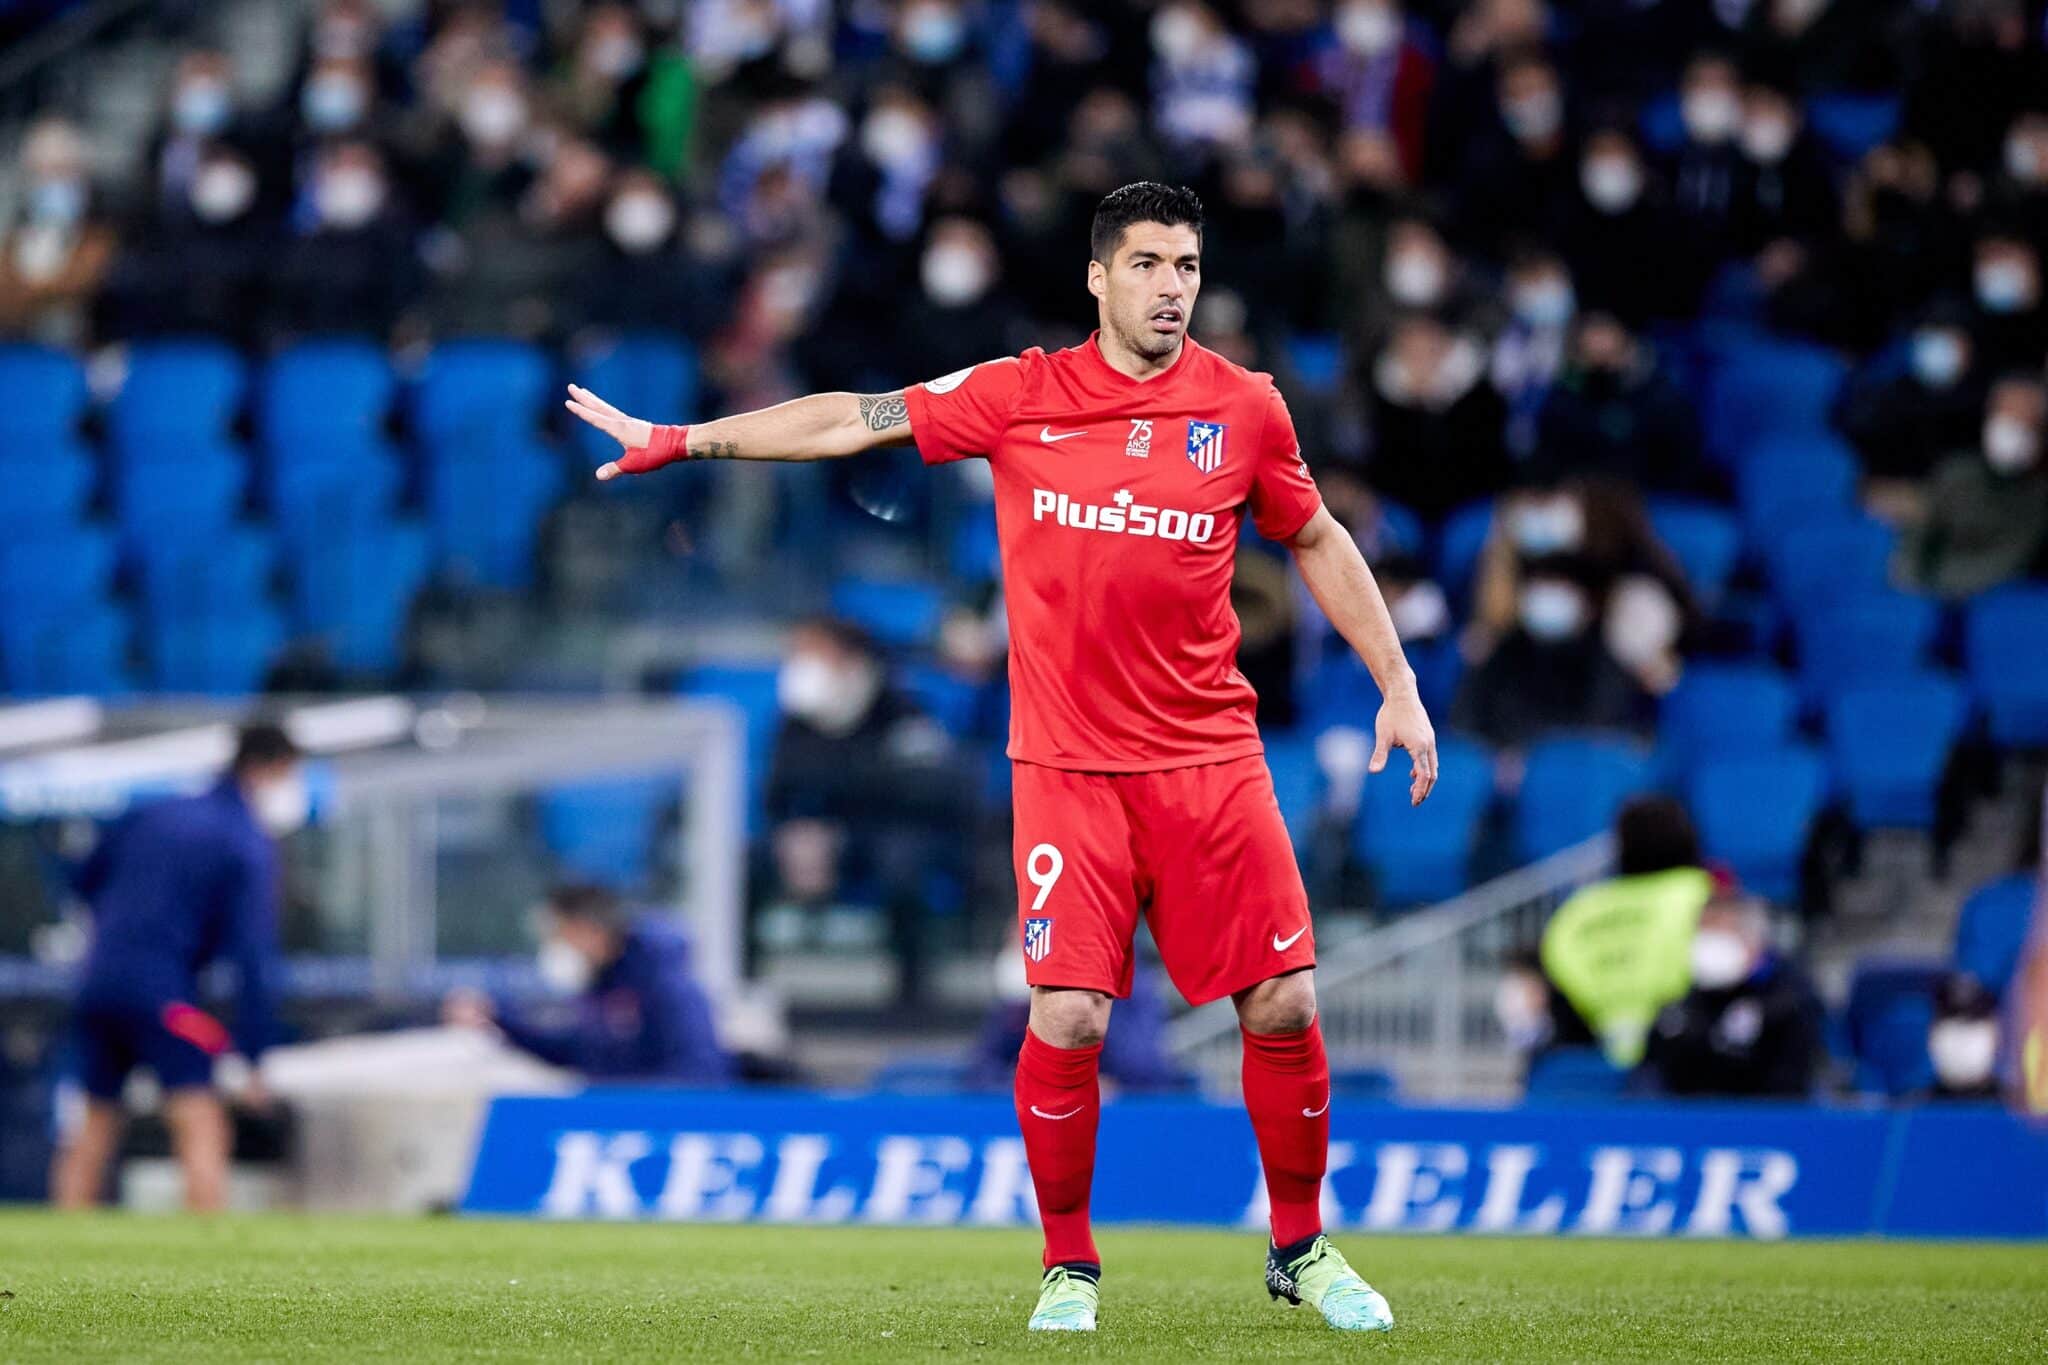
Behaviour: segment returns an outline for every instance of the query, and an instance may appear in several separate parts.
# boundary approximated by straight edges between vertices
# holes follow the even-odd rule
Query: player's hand
[[[565,407],[582,420],[617,440],[625,451],[646,448],[652,438],[653,424],[623,413],[588,390],[573,384],[568,386],[569,398],[565,400]],[[608,480],[633,470],[623,467],[619,461],[604,463],[596,472],[598,480]]]
[[[1411,805],[1419,806],[1428,796],[1436,783],[1438,772],[1437,745],[1433,727],[1417,695],[1410,691],[1386,699],[1377,714],[1375,747],[1367,769],[1375,774],[1384,770],[1392,749],[1398,747],[1408,751],[1411,761]]]

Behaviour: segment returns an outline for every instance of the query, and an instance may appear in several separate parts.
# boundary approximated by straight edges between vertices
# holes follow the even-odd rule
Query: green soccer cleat
[[[1317,1234],[1306,1251],[1283,1263],[1277,1248],[1269,1247],[1265,1281],[1272,1297],[1297,1305],[1306,1302],[1317,1308],[1330,1327],[1342,1331],[1390,1331],[1395,1321],[1385,1298],[1358,1275],[1325,1235]]]
[[[1097,1280],[1057,1264],[1045,1272],[1038,1301],[1028,1324],[1029,1331],[1095,1332],[1099,1292]]]

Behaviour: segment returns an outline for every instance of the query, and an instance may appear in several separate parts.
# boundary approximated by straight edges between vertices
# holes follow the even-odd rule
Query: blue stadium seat
[[[39,442],[58,442],[70,437],[84,414],[89,396],[84,368],[71,354],[53,348],[24,344],[0,345],[0,449],[16,449]]]
[[[266,484],[266,503],[286,540],[298,550],[329,539],[353,537],[369,528],[390,522],[401,492],[403,477],[396,455],[380,442],[369,442],[346,458],[290,463],[275,467]]]
[[[1613,737],[1587,736],[1548,739],[1530,747],[1514,815],[1515,856],[1524,861],[1532,861],[1572,846],[1609,828],[1622,803],[1652,786],[1651,763],[1633,745]]]
[[[757,831],[764,822],[763,798],[772,755],[773,741],[782,717],[777,695],[777,665],[769,664],[734,663],[701,665],[686,672],[678,688],[682,695],[719,698],[733,703],[741,712],[746,736],[746,768],[749,780],[748,819],[750,831]],[[999,764],[994,766],[1007,772],[1008,764]]]
[[[974,1087],[975,1067],[972,1059],[954,1052],[941,1055],[896,1055],[884,1062],[871,1076],[867,1088],[874,1093],[896,1096],[957,1095]]]
[[[214,614],[242,617],[264,606],[277,565],[277,545],[269,531],[245,525],[223,526],[204,540],[180,539],[146,542],[140,563],[142,595],[148,619],[155,624],[184,616]]]
[[[258,691],[270,666],[287,641],[283,625],[276,613],[264,607],[237,614],[187,616],[155,624],[149,632],[150,684],[160,691],[198,695],[245,696]]]
[[[1618,1098],[1623,1094],[1628,1080],[1628,1073],[1616,1067],[1596,1047],[1560,1047],[1540,1052],[1531,1061],[1526,1081],[1525,1095],[1529,1100],[1580,1101]]]
[[[32,449],[11,436],[0,435],[0,486],[6,490],[0,498],[0,539],[56,533],[77,527],[91,498],[96,476],[90,453],[69,435],[35,439]]]
[[[1676,688],[1662,702],[1658,735],[1666,773],[1681,781],[1707,761],[1753,749],[1773,749],[1791,740],[1797,719],[1798,699],[1789,677],[1772,665],[1757,663],[1700,663],[1688,666]]]
[[[1816,518],[1838,519],[1850,511],[1857,475],[1853,454],[1834,437],[1819,434],[1774,436],[1757,445],[1739,471],[1738,481],[1743,520],[1748,535],[1759,544],[1769,544],[1788,527]]]
[[[683,422],[694,418],[697,401],[697,373],[694,352],[681,337],[664,334],[629,334],[580,357],[575,369],[576,381],[620,409],[659,422]],[[573,418],[574,438],[592,466],[617,457],[618,445],[611,437]]]
[[[533,583],[536,547],[543,518],[561,490],[563,477],[560,465],[546,448],[508,436],[482,451],[442,452],[427,470],[427,520],[435,541],[438,566],[459,582],[503,589],[524,589]]]
[[[1467,505],[1452,512],[1445,520],[1440,531],[1436,563],[1438,581],[1447,595],[1455,602],[1463,602],[1471,588],[1478,561],[1493,523],[1494,503],[1488,500]]]
[[[1376,503],[1381,530],[1395,548],[1410,555],[1419,557],[1424,554],[1427,543],[1427,532],[1421,518],[1412,510],[1404,505],[1380,498]]]
[[[1345,356],[1343,338],[1335,333],[1300,332],[1289,335],[1285,343],[1287,362],[1297,382],[1309,392],[1321,395],[1333,393],[1343,379]]]
[[[1439,744],[1439,780],[1432,797],[1419,808],[1410,806],[1408,766],[1396,758],[1383,773],[1367,777],[1354,836],[1354,850],[1373,876],[1382,906],[1405,906],[1446,899],[1467,889],[1474,846],[1493,795],[1492,758],[1482,746],[1457,736],[1443,736]]]
[[[1405,647],[1411,667],[1417,676],[1418,694],[1432,716],[1445,716],[1451,708],[1465,672],[1466,661],[1456,639],[1448,634],[1433,640],[1408,643]]]
[[[1309,847],[1324,794],[1324,778],[1316,755],[1316,735],[1304,729],[1290,731],[1269,730],[1263,733],[1265,757],[1283,819],[1298,853]]]
[[[138,343],[129,354],[127,375],[109,410],[109,428],[124,461],[180,460],[188,443],[213,442],[225,438],[241,406],[247,382],[246,366],[240,355],[220,341],[182,340]]]
[[[1761,339],[1732,345],[1725,349],[1707,385],[1703,419],[1709,449],[1726,463],[1744,467],[1760,455],[1759,439],[1777,434],[1826,433],[1833,403],[1846,374],[1845,362],[1823,347],[1774,339]]]
[[[894,581],[863,579],[846,579],[835,583],[830,594],[833,613],[863,628],[884,645],[898,647],[922,646],[934,641],[946,605],[942,590],[924,581]]]
[[[950,734],[961,736],[972,733],[981,712],[983,689],[981,685],[958,677],[935,664],[919,663],[901,671],[897,681],[903,692]]]
[[[494,339],[449,340],[435,348],[428,359],[413,395],[411,414],[416,434],[428,446],[456,448],[431,450],[433,460],[464,454],[482,456],[498,440],[531,437],[546,407],[551,379],[550,361],[537,347],[524,342]]]
[[[1801,688],[1808,703],[1818,706],[1848,687],[1921,671],[1938,627],[1938,610],[1929,600],[1887,590],[1864,594],[1823,609],[1798,622]]]
[[[205,544],[236,521],[243,503],[248,478],[248,466],[235,447],[210,439],[188,445],[176,459],[153,459],[124,465],[114,480],[114,510],[122,531],[124,551],[131,559],[147,556],[152,550]]]
[[[337,339],[312,340],[289,347],[271,360],[260,377],[257,400],[257,425],[265,445],[281,466],[308,447],[318,450],[345,448],[377,438],[392,408],[397,382],[385,351],[369,340]]]
[[[1655,499],[1649,509],[1653,529],[1679,563],[1700,602],[1710,607],[1720,600],[1741,556],[1742,532],[1736,517],[1724,508],[1702,502],[1674,499]]]
[[[1790,904],[1799,898],[1801,865],[1814,821],[1828,796],[1826,769],[1819,755],[1800,745],[1740,753],[1703,763],[1688,784],[1688,803],[1707,856],[1728,863],[1744,886],[1770,900]]]
[[[368,524],[349,534],[323,538],[297,549],[292,578],[293,621],[297,631],[322,637],[332,662],[348,672],[386,674],[398,667],[404,633],[414,598],[428,577],[428,546],[424,528],[412,522]]]
[[[114,536],[100,527],[58,530],[0,543],[0,621],[25,621],[61,618],[85,604],[105,598],[111,589],[116,559]]]
[[[952,578],[971,584],[989,583],[999,577],[999,541],[993,504],[980,504],[969,509],[960,518],[954,532],[950,558]]]
[[[1927,1090],[1934,1079],[1926,1051],[1926,1038],[1933,1016],[1933,992],[1944,970],[1939,964],[1878,959],[1859,962],[1853,972],[1842,1018],[1843,1043],[1855,1065],[1854,1085],[1857,1091],[1896,1097]]]
[[[44,696],[65,694],[120,695],[130,690],[127,661],[130,633],[129,621],[117,607],[94,602],[75,609],[58,618],[11,621],[0,627],[0,682],[7,692],[19,696]]]
[[[2001,746],[2036,748],[2048,747],[2048,647],[2048,587],[2035,585],[2004,588],[1983,596],[1968,606],[1964,626],[1965,671],[1972,691],[1984,707],[1989,735]]]
[[[1332,1065],[1330,1072],[1330,1086],[1332,1094],[1349,1102],[1376,1103],[1393,1103],[1400,1097],[1396,1075],[1384,1067],[1367,1065],[1340,1066]]]
[[[1827,733],[1836,786],[1844,796],[1850,818],[1858,828],[1932,829],[1935,818],[1937,793],[1952,750],[1963,729],[1969,708],[1961,686],[1942,674],[1925,673],[1850,687],[1830,700],[1827,712]]]
[[[1842,163],[1858,163],[1871,150],[1891,137],[1898,127],[1902,110],[1902,100],[1893,94],[1815,93],[1804,102],[1807,124]]]
[[[1776,596],[1795,617],[1846,598],[1886,587],[1896,537],[1891,529],[1869,517],[1845,515],[1830,519],[1817,518],[1788,525],[1773,532],[1766,545]]]
[[[1954,953],[1956,969],[1973,974],[1992,991],[2002,997],[2017,971],[2041,889],[2038,877],[2031,872],[2012,874],[1992,881],[1977,889],[1963,903],[1957,925]]]
[[[654,776],[557,785],[540,793],[539,814],[543,839],[568,875],[629,891],[644,891],[649,885],[654,865],[654,846],[664,812],[679,800],[680,776]]]

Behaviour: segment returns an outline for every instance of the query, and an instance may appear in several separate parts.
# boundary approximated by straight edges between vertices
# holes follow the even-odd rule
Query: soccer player
[[[1273,1296],[1314,1305],[1333,1328],[1388,1330],[1390,1309],[1324,1236],[1319,1212],[1332,1098],[1313,985],[1314,941],[1306,897],[1254,726],[1254,692],[1233,663],[1240,630],[1228,599],[1240,523],[1247,510],[1263,535],[1288,545],[1312,595],[1373,673],[1382,693],[1371,771],[1382,771],[1394,746],[1411,754],[1410,800],[1420,804],[1437,778],[1436,741],[1375,581],[1351,538],[1323,506],[1272,378],[1231,364],[1187,336],[1201,282],[1202,206],[1190,190],[1138,182],[1108,194],[1094,214],[1086,286],[1098,302],[1099,331],[1076,348],[995,359],[892,394],[820,394],[695,426],[653,426],[572,385],[567,407],[626,448],[597,477],[642,473],[682,459],[825,460],[911,439],[927,464],[986,457],[992,466],[1011,646],[1016,875],[1031,1002],[1014,1095],[1045,1234],[1044,1272],[1031,1330],[1094,1330],[1101,1270],[1088,1213],[1098,1120],[1098,1061],[1113,1002],[1131,990],[1133,933],[1143,913],[1175,985],[1193,1005],[1231,996],[1242,1026],[1244,1095],[1264,1171],[1272,1218],[1265,1282]]]

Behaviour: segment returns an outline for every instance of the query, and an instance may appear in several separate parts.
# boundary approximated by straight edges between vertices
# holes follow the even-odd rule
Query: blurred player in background
[[[1273,1296],[1312,1304],[1339,1330],[1388,1330],[1390,1309],[1323,1235],[1319,1205],[1329,1134],[1329,1070],[1316,1013],[1309,907],[1254,724],[1255,693],[1234,664],[1240,629],[1228,599],[1239,529],[1247,510],[1263,535],[1287,545],[1313,597],[1370,669],[1383,695],[1371,770],[1382,771],[1393,746],[1411,753],[1411,800],[1423,801],[1437,777],[1435,737],[1376,583],[1351,537],[1323,506],[1272,378],[1225,361],[1186,335],[1201,282],[1202,206],[1190,190],[1138,182],[1107,195],[1094,214],[1086,285],[1098,304],[1099,330],[1084,344],[1048,355],[1037,348],[887,394],[825,393],[694,426],[653,426],[572,385],[567,407],[626,448],[598,477],[645,472],[682,459],[820,460],[912,440],[927,464],[983,457],[991,463],[1012,649],[1015,851],[1021,939],[1033,999],[1015,1080],[1015,1100],[1047,1240],[1033,1330],[1094,1330],[1101,1268],[1087,1213],[1099,1113],[1098,1066],[1113,1001],[1131,991],[1133,935],[1142,912],[1176,986],[1193,1005],[1231,996],[1241,1019],[1244,1095],[1264,1167],[1272,1221],[1265,1282]]]
[[[233,1125],[214,1084],[215,1062],[235,1049],[253,1063],[276,1036],[273,999],[280,872],[275,840],[303,825],[309,805],[297,747],[280,727],[260,723],[243,729],[229,770],[206,793],[161,801],[134,810],[106,832],[79,874],[77,890],[91,908],[93,943],[76,1000],[76,1044],[85,1102],[82,1118],[62,1137],[52,1176],[53,1201],[61,1208],[83,1208],[96,1203],[123,1130],[122,1091],[131,1070],[151,1070],[163,1091],[163,1111],[190,1210],[216,1210],[225,1204]],[[199,974],[214,961],[230,961],[237,970],[239,995],[233,1032],[199,1006]],[[267,1103],[260,1080],[252,1078],[242,1098],[255,1108]]]

